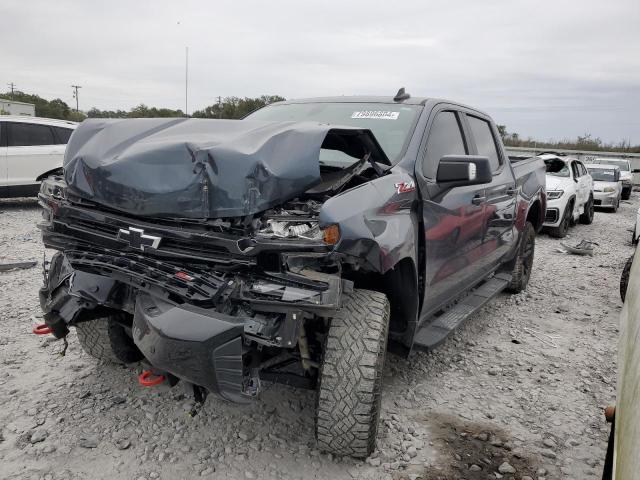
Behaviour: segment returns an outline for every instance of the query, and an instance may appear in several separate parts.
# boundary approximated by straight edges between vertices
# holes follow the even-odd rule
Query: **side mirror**
[[[453,187],[491,183],[493,177],[490,164],[488,157],[468,155],[445,155],[440,160],[438,167],[436,178],[436,182],[444,187],[452,188]]]

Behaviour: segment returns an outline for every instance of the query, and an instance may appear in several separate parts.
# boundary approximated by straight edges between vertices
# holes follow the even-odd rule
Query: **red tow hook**
[[[37,335],[44,335],[53,333],[53,330],[48,325],[44,324],[40,324],[33,327],[32,332],[33,333]]]
[[[158,385],[162,383],[166,378],[162,375],[158,375],[149,370],[144,370],[138,377],[139,384],[145,387],[150,387]]]

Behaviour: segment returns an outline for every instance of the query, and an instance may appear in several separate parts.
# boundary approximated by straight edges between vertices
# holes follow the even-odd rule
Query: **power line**
[[[10,87],[11,91],[11,98],[13,101],[14,97],[14,92],[15,84],[13,82],[6,84]]]
[[[185,116],[188,116],[188,46],[186,46],[185,49]]]
[[[74,91],[73,96],[76,100],[76,112],[79,112],[79,106],[78,89],[83,87],[77,85],[73,85],[70,87],[74,88]]]

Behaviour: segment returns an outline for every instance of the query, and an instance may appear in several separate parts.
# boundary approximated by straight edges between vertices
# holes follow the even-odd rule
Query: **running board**
[[[449,334],[483,306],[492,298],[505,289],[511,281],[511,275],[503,273],[498,273],[475,289],[473,290],[457,304],[419,329],[414,338],[414,348],[422,350],[432,350],[446,339]]]

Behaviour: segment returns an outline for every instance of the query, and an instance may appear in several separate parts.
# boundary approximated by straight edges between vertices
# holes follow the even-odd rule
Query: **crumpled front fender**
[[[417,233],[419,223],[415,207],[418,199],[415,181],[407,172],[401,171],[386,175],[349,190],[326,201],[320,213],[321,226],[339,224],[341,237],[334,250],[344,255],[347,262],[353,263],[366,270],[383,273],[394,267],[402,258],[411,258],[417,266]]]

